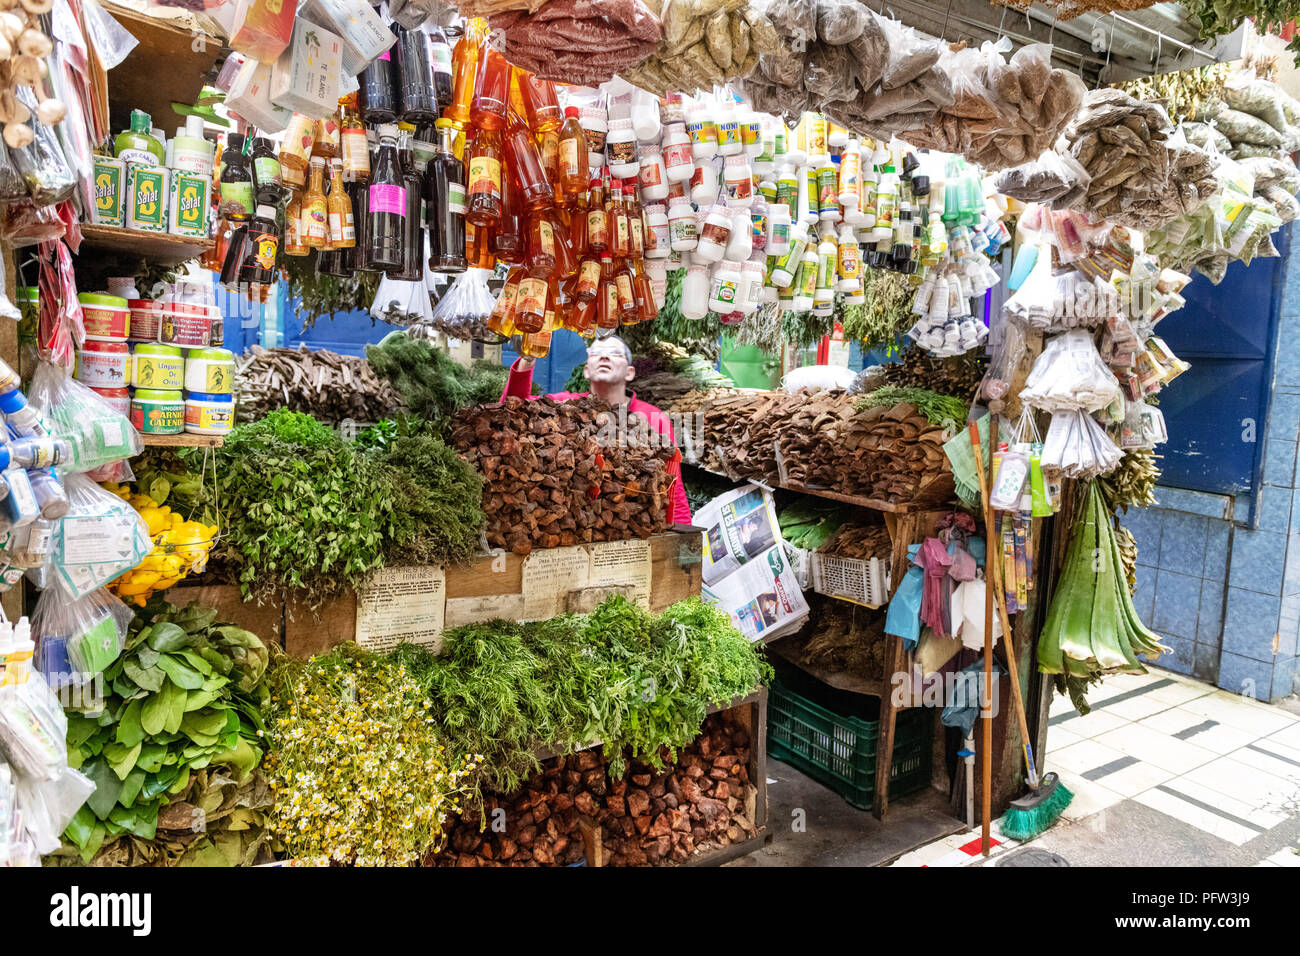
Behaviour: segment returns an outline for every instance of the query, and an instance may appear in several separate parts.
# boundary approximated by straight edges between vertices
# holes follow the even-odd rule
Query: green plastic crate
[[[768,754],[793,766],[839,793],[850,805],[869,810],[874,799],[878,721],[840,714],[791,689],[779,678],[768,691]],[[917,707],[899,713],[896,726],[890,788],[890,798],[924,789],[930,782],[932,714]],[[811,690],[808,682],[798,682],[805,691]]]

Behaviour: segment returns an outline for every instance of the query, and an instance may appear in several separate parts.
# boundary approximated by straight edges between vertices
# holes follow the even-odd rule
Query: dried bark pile
[[[888,562],[892,555],[892,540],[886,526],[881,523],[868,523],[857,521],[850,521],[841,526],[830,541],[820,550],[828,555],[865,560],[877,557]]]
[[[451,823],[446,847],[425,862],[439,866],[532,866],[573,864],[584,858],[583,825],[599,829],[605,866],[665,865],[684,862],[701,850],[740,842],[758,833],[751,816],[755,789],[749,778],[750,735],[742,725],[725,712],[708,717],[699,736],[663,773],[633,761],[624,780],[609,780],[601,751],[590,750],[549,761],[514,796],[487,796],[484,809],[488,827],[480,832],[480,810],[468,809]],[[499,832],[491,824],[498,809],[504,810],[504,829]]]
[[[530,401],[511,397],[500,403],[462,409],[454,416],[451,443],[483,476],[487,543],[526,556],[533,547],[552,548],[589,542],[643,538],[665,531],[671,481],[666,465],[676,451],[652,440],[657,436],[634,414],[629,414],[626,432],[620,434],[618,411],[591,398],[558,402],[548,398]]]
[[[366,358],[339,354],[326,350],[310,350],[304,345],[297,349],[282,348],[268,349],[254,344],[236,363],[235,392],[237,413],[240,421],[253,421],[280,407],[308,413],[323,421],[338,422],[348,419],[358,422],[375,422],[388,417],[403,403],[388,381],[377,375]]]
[[[771,484],[805,485],[895,503],[938,503],[952,494],[950,467],[941,447],[945,436],[908,402],[855,411],[851,394],[836,389],[788,395],[780,392],[746,393],[716,398],[704,405],[703,440],[696,444],[702,466],[738,479],[754,479]],[[690,412],[697,406],[686,400],[673,406],[674,412]]]

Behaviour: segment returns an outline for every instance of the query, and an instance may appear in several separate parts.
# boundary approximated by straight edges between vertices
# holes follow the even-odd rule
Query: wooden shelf
[[[142,435],[144,446],[163,447],[201,447],[220,448],[224,442],[224,436],[214,436],[183,433],[174,435],[154,435],[146,434]]]
[[[156,6],[140,10],[141,5],[103,0],[104,8],[138,40],[138,44],[119,65],[109,71],[107,76],[110,95],[110,120],[114,131],[127,128],[131,109],[148,111],[154,124],[171,136],[184,119],[171,108],[174,101],[190,106],[197,100],[206,75],[223,51],[224,41],[214,34],[211,20],[188,11]]]
[[[81,226],[83,236],[82,255],[89,250],[106,255],[139,255],[158,263],[174,264],[199,257],[214,246],[214,239],[204,239],[111,226],[86,223]]]
[[[856,675],[805,663],[797,658],[791,649],[782,649],[780,640],[767,646],[769,650],[805,673],[836,689],[881,698],[886,697],[890,688],[884,680],[872,680]]]
[[[877,499],[839,493],[832,490],[791,483],[775,483],[763,482],[771,487],[828,499],[851,505],[893,514],[913,514],[936,509],[938,505],[917,503],[893,503]],[[699,464],[684,460],[683,464],[719,478],[742,483],[756,479],[738,478],[710,470]]]

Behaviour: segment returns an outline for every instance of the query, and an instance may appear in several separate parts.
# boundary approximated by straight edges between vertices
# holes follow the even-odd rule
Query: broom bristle
[[[1011,806],[1000,821],[1001,832],[1007,837],[1022,842],[1040,835],[1059,819],[1072,800],[1072,794],[1062,783],[1057,783],[1052,793],[1034,807],[1026,809],[1022,809]]]

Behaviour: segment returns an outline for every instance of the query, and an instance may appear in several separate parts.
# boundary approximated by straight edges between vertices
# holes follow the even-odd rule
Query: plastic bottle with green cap
[[[163,165],[165,161],[164,147],[151,133],[152,124],[150,114],[140,110],[132,110],[129,128],[118,134],[114,143],[115,156],[125,162],[146,165]]]

